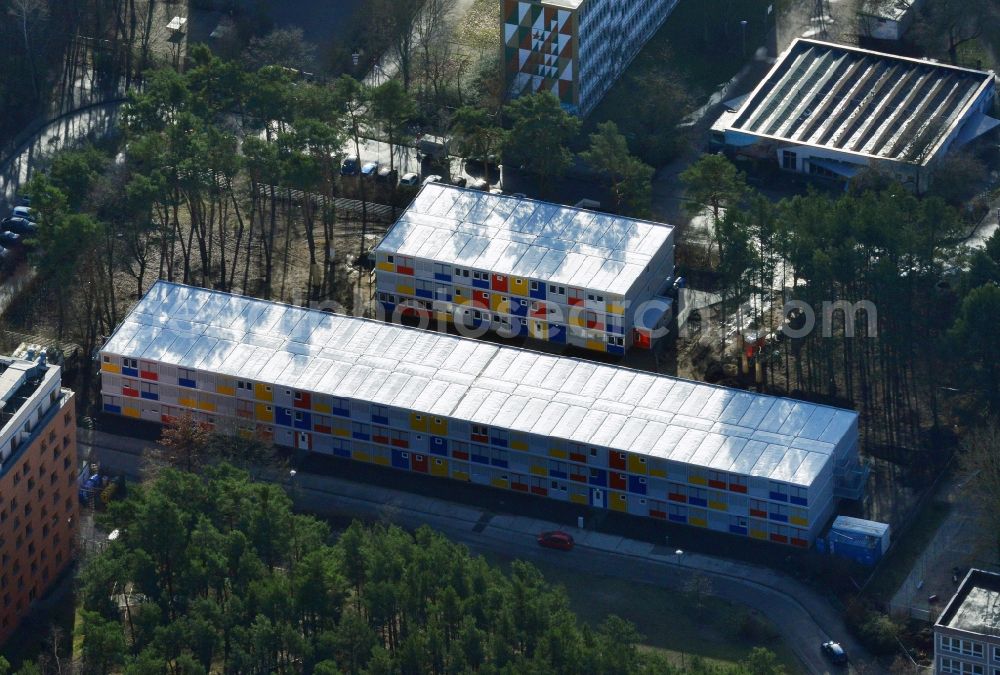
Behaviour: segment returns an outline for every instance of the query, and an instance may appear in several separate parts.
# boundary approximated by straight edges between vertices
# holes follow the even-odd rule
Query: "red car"
[[[537,537],[538,544],[543,547],[551,548],[568,551],[574,547],[574,541],[572,536],[562,531],[549,531],[540,533]]]

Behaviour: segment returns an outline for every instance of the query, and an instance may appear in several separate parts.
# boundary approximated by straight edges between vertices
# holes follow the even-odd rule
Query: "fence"
[[[388,223],[395,221],[399,208],[389,205],[345,198],[335,198],[332,202],[324,196],[313,193],[307,193],[301,190],[277,186],[273,186],[276,198],[284,200],[290,196],[293,202],[301,202],[308,198],[314,203],[319,203],[324,200],[338,211],[362,215],[366,213],[368,218],[374,221]],[[269,196],[272,186],[266,185],[260,185],[258,189],[262,196]]]

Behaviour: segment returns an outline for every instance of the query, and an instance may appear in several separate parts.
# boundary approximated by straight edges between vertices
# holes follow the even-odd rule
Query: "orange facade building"
[[[0,646],[8,640],[38,599],[42,598],[73,559],[79,513],[76,485],[77,470],[76,427],[72,391],[61,388],[61,368],[43,361],[0,357],[0,519]]]

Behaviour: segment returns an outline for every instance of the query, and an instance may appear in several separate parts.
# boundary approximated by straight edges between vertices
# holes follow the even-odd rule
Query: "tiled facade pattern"
[[[670,300],[656,297],[668,287],[675,269],[672,227],[539,202],[437,185],[427,185],[375,250],[377,297],[386,320],[412,315],[442,323],[457,322],[474,329],[494,329],[507,337],[524,336],[558,345],[570,345],[621,356],[631,347],[652,348],[658,328],[670,320]]]
[[[808,547],[832,511],[835,465],[857,459],[857,426],[853,413],[504,347],[471,340],[270,303],[159,282],[149,293],[141,313],[133,312],[102,352],[103,409],[108,413],[163,422],[186,413],[211,426],[259,436],[285,446],[425,475],[450,479],[799,547]],[[661,401],[658,409],[635,408],[634,416],[620,414],[633,405],[601,403],[605,411],[556,402],[582,399],[577,395],[557,395],[546,403],[544,386],[579,368],[580,373],[599,374],[600,388],[644,393],[635,403]],[[826,441],[806,441],[802,435],[831,439],[828,457],[754,440],[751,426],[743,427],[746,438],[725,437],[741,424],[799,434],[803,447],[818,447]],[[218,312],[225,327],[246,323],[247,334],[236,344],[223,344],[221,329],[196,325]],[[463,384],[472,372],[499,372],[502,365],[507,374],[470,389]],[[720,426],[697,418],[703,408],[734,422]],[[186,306],[189,319],[169,320],[172,308]],[[563,384],[574,390],[589,389],[570,375]],[[760,437],[777,442],[780,434],[760,431]],[[522,373],[519,360],[535,364]],[[535,392],[533,398],[503,392]],[[226,313],[239,311],[239,322]],[[678,410],[674,416],[656,410]]]
[[[504,59],[509,80],[515,93],[551,91],[569,109],[585,116],[592,110],[674,8],[678,0],[501,0],[504,26]]]

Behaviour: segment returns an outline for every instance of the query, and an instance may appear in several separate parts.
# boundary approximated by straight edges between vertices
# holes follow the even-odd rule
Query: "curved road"
[[[679,591],[694,571],[712,577],[712,594],[747,606],[770,618],[801,662],[803,672],[818,674],[834,672],[819,652],[820,643],[831,638],[842,642],[856,666],[863,666],[865,672],[882,672],[877,662],[849,635],[839,613],[813,589],[768,568],[697,554],[685,553],[679,565],[673,554],[658,554],[650,544],[587,531],[575,532],[577,547],[569,553],[538,548],[533,535],[545,529],[570,529],[530,518],[490,513],[469,506],[363,483],[352,482],[330,476],[299,472],[292,493],[298,507],[318,515],[386,519],[408,528],[429,525],[477,553],[489,552],[531,560],[542,560],[550,564]],[[80,429],[79,441],[83,450],[90,449],[89,462],[99,462],[105,470],[139,478],[142,450],[154,444],[150,441]],[[287,484],[288,477],[272,471],[269,479]]]
[[[24,183],[28,181],[33,171],[56,152],[64,148],[69,147],[88,137],[98,138],[107,135],[116,125],[118,112],[123,100],[114,100],[109,102],[95,104],[68,113],[54,120],[45,126],[34,136],[19,148],[14,155],[0,164],[0,205],[9,205]]]

